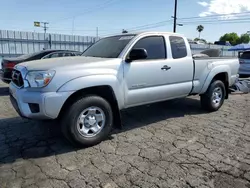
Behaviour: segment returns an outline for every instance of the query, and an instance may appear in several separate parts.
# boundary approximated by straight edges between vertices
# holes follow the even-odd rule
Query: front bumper
[[[15,85],[11,82],[9,87],[10,99],[13,106],[20,116],[23,117],[31,119],[56,119],[58,116],[63,105],[68,98],[73,92],[45,92],[29,91],[25,88],[18,89]],[[39,106],[39,111],[34,113],[30,107],[30,104],[35,104]]]

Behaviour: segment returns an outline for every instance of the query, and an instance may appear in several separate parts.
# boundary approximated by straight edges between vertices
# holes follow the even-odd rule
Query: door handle
[[[168,70],[172,68],[166,65],[165,65],[160,69],[163,70]]]

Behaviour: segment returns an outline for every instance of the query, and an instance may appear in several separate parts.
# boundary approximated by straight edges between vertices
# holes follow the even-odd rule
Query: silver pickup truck
[[[188,40],[183,36],[178,34],[163,32],[145,32],[137,34],[126,34],[107,37],[100,40],[91,46],[80,57],[69,57],[49,59],[26,62],[15,66],[12,76],[12,81],[10,84],[10,98],[13,105],[20,116],[32,119],[59,119],[61,122],[62,131],[67,139],[73,143],[88,146],[97,144],[110,134],[111,128],[115,125],[121,126],[120,111],[132,107],[172,99],[185,97],[191,95],[200,95],[202,107],[209,111],[216,111],[222,106],[224,99],[228,99],[228,88],[236,81],[239,64],[238,59],[214,58],[193,58]]]

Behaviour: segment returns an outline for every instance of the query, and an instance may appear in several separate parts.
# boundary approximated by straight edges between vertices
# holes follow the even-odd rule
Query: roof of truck
[[[178,36],[185,36],[183,35],[178,33],[168,32],[159,32],[153,31],[149,31],[147,32],[138,32],[128,33],[124,33],[113,35],[111,35],[108,37],[113,36],[119,36],[134,35],[141,35],[148,34],[146,35],[152,34],[165,35],[163,34]]]

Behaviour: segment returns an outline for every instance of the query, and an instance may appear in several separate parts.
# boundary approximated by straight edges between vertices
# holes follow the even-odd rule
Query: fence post
[[[33,52],[35,52],[35,37],[34,36],[35,32],[32,32],[32,40],[33,48]]]
[[[9,31],[7,29],[7,40],[8,48],[9,56],[11,56],[10,53],[10,42]]]
[[[2,54],[3,54],[3,43],[2,38],[3,40],[2,35],[2,30],[0,30],[1,43]],[[4,56],[2,56],[2,57],[3,57]]]
[[[17,54],[16,43],[16,31],[12,31],[14,32],[14,44],[15,50],[15,54]]]
[[[49,47],[51,50],[52,43],[51,38],[51,34],[49,34]]]

